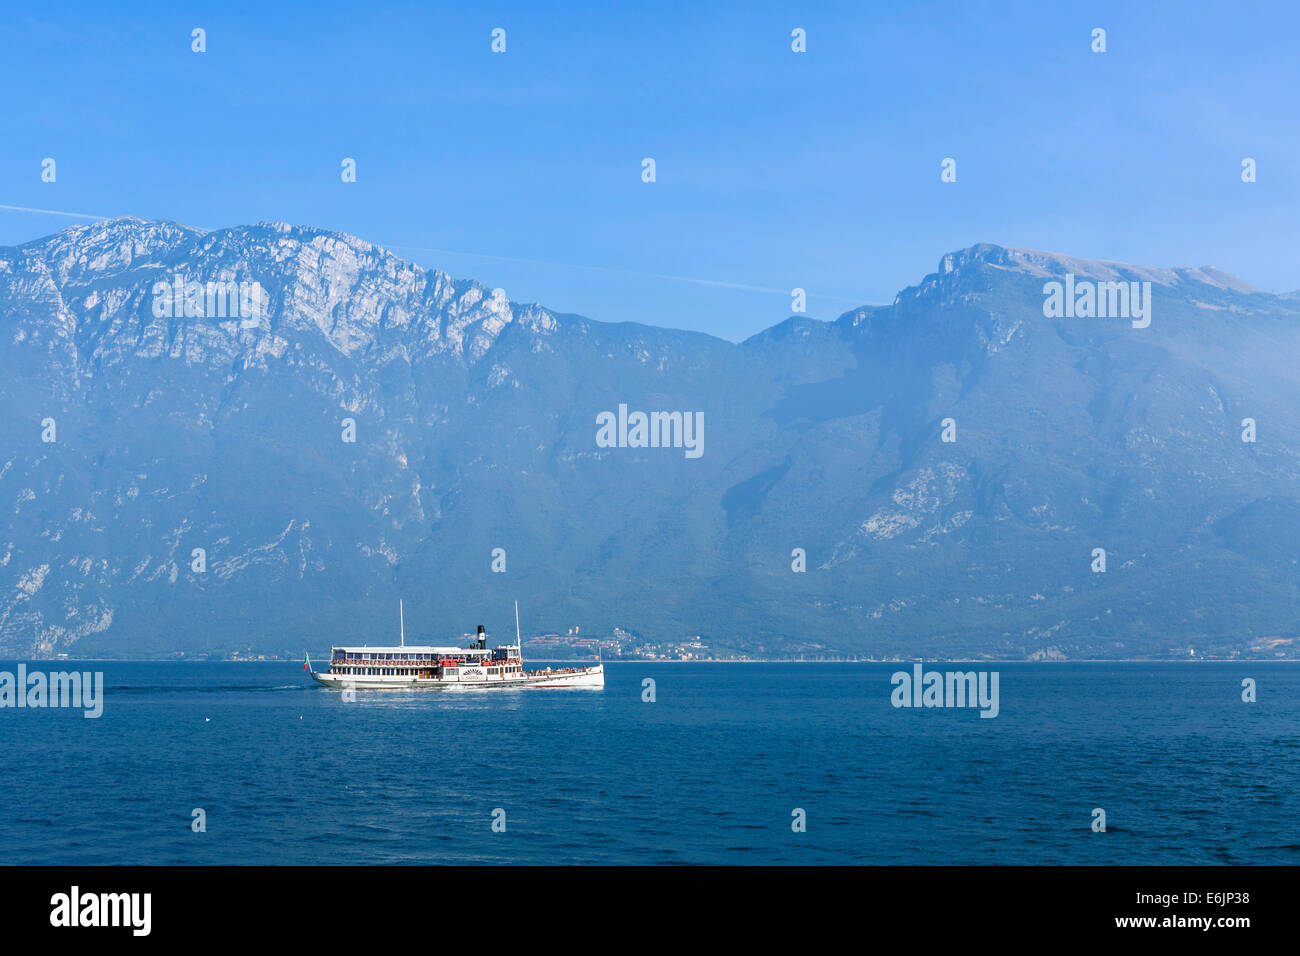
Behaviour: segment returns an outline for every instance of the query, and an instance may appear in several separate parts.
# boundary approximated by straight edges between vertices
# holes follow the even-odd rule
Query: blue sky
[[[169,219],[209,228],[275,219],[351,232],[422,264],[505,288],[511,298],[608,321],[640,321],[741,339],[788,316],[791,287],[808,289],[808,314],[829,320],[861,302],[884,302],[934,269],[942,253],[983,241],[1154,265],[1215,265],[1271,292],[1300,289],[1300,58],[1295,53],[1300,14],[1294,4],[1040,3],[716,4],[680,12],[665,4],[304,4],[294,13],[273,4],[9,5],[0,16],[0,80],[6,93],[0,149],[0,205],[80,213]],[[0,208],[0,244],[26,242],[79,220]],[[1258,182],[1241,183],[1242,157],[1257,159]],[[342,158],[357,159],[358,182],[340,182]],[[1092,28],[1107,29],[1107,53],[1090,52]],[[193,27],[207,30],[207,53],[190,52]],[[957,183],[939,181],[944,157],[957,160]],[[641,182],[642,158],[656,159],[657,183]],[[506,29],[507,53],[489,50],[494,27]],[[789,49],[795,26],[807,30],[807,53]],[[44,157],[57,160],[57,182],[40,181]]]

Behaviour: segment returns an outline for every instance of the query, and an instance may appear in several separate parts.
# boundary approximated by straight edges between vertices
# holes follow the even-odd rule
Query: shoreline
[[[837,659],[807,660],[788,658],[710,659],[689,660],[653,659],[601,660],[603,665],[639,664],[822,664],[848,665],[861,664],[1031,664],[1035,665],[1092,664],[1127,664],[1160,663],[1195,665],[1211,663],[1300,663],[1300,657],[1278,658],[1256,657],[1208,658],[1078,658],[1039,660],[1024,658],[945,658],[912,657],[871,660],[859,659]],[[43,658],[35,657],[0,657],[0,663],[87,663],[270,664],[303,663],[299,658],[290,657],[255,660],[244,658],[227,658],[207,659],[92,657]],[[572,665],[596,662],[585,658],[529,658],[528,663],[560,663]],[[328,652],[322,656],[322,663],[328,663]]]

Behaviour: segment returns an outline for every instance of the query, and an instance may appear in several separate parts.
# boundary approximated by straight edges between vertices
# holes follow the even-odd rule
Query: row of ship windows
[[[368,661],[378,661],[400,663],[421,663],[427,661],[434,663],[440,662],[443,657],[436,654],[349,654],[344,650],[335,650],[334,656],[330,658],[334,661],[345,661],[349,657],[357,657],[364,658]]]
[[[397,668],[348,666],[337,669],[338,673],[362,676],[416,676],[422,670],[427,670],[431,668]],[[489,667],[485,669],[489,676],[505,673],[519,673],[522,669],[518,667]]]
[[[354,656],[372,660],[392,661],[400,663],[411,662],[436,662],[442,658],[438,655],[430,654],[367,654],[355,654]],[[340,651],[333,655],[332,660],[338,662],[346,659],[349,655]]]

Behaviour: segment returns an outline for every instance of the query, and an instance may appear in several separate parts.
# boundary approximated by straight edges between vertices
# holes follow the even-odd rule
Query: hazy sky
[[[273,4],[9,5],[0,16],[0,81],[6,94],[0,140],[0,204],[103,216],[130,214],[208,228],[275,219],[351,232],[422,264],[505,288],[511,298],[608,321],[638,321],[743,338],[788,316],[791,287],[807,288],[809,315],[831,319],[861,302],[884,302],[934,269],[943,253],[982,241],[1160,266],[1213,264],[1271,292],[1300,289],[1300,60],[1295,3],[1037,3],[819,4],[709,4],[700,12],[674,4],[456,4],[313,3],[290,15]],[[0,244],[26,242],[79,220],[0,208]],[[1241,182],[1242,158],[1257,160],[1258,182]],[[343,157],[357,160],[357,183],[339,179]],[[190,51],[194,27],[206,29],[207,53]],[[1106,29],[1107,53],[1090,51],[1095,27]],[[957,182],[939,181],[945,157],[957,162]],[[644,157],[656,159],[657,182],[641,182]],[[506,29],[506,53],[489,49],[495,27]],[[790,50],[795,27],[806,30],[807,53]],[[56,182],[41,182],[45,157],[56,159]]]

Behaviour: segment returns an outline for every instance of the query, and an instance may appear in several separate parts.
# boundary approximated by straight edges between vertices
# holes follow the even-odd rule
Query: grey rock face
[[[817,652],[1024,657],[1295,653],[1296,541],[1300,539],[1300,377],[1294,372],[1300,299],[1265,294],[1214,269],[1154,269],[981,244],[943,257],[938,270],[885,306],[859,308],[830,323],[795,317],[739,345],[698,334],[561,315],[409,263],[355,237],[275,223],[205,233],[173,224],[120,218],[0,251],[0,507],[8,517],[0,544],[0,654],[137,654],[321,651],[334,641],[387,641],[397,595],[405,596],[410,638],[451,639],[482,621],[504,634],[517,597],[529,630],[624,627],[666,641],[706,634],[713,646],[759,653]],[[1151,326],[1137,329],[1125,318],[1045,317],[1045,282],[1150,282]],[[631,411],[703,413],[703,455],[689,458],[681,447],[605,447],[597,441],[597,415]],[[256,283],[266,296],[256,316],[159,312],[158,290],[192,283]],[[792,571],[793,549],[805,549],[807,572]],[[1242,442],[1245,418],[1256,421],[1257,442]],[[1093,573],[1095,548],[1106,549],[1106,572]],[[504,550],[505,572],[492,571],[494,549]]]

